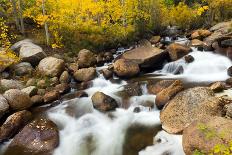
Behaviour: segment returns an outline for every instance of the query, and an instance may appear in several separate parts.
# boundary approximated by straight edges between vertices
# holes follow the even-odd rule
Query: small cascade
[[[191,63],[186,63],[184,59],[183,58],[174,62],[171,62],[165,65],[161,71],[156,71],[153,73],[159,73],[165,75],[160,78],[179,78],[192,82],[208,82],[221,81],[225,80],[230,77],[227,74],[227,70],[232,64],[231,60],[228,58],[224,56],[210,52],[201,52],[194,48],[192,53],[188,54],[194,57],[194,61]],[[182,70],[183,68],[183,73],[179,72],[179,70]],[[174,75],[177,73],[182,73],[178,75]]]

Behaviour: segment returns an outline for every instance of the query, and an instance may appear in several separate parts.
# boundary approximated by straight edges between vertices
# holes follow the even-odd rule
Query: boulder
[[[41,60],[46,57],[46,54],[40,46],[36,45],[31,42],[29,42],[24,44],[23,44],[20,49],[19,56],[22,61],[31,63],[32,65],[36,66],[40,61]]]
[[[68,65],[69,72],[73,73],[76,72],[79,68],[79,67],[78,63],[72,63]]]
[[[168,58],[168,54],[162,50],[161,49],[150,46],[141,46],[139,47],[126,52],[122,55],[121,56],[120,55],[121,59],[125,59],[130,61],[130,62],[132,61],[138,64],[140,67],[145,68],[151,68],[158,67],[163,64],[164,60],[165,60]]]
[[[15,80],[2,79],[0,84],[2,88],[6,89],[4,90],[15,89],[23,89],[24,87],[23,83],[19,81]]]
[[[211,32],[213,32],[211,35],[204,39],[205,44],[204,49],[207,50],[213,50],[212,45],[213,43],[219,41],[217,40],[221,40],[221,38],[223,38],[228,35],[230,35],[230,27],[232,23],[230,20],[229,22],[225,22],[219,23],[211,28],[210,29]]]
[[[230,119],[226,119],[222,117],[213,117],[209,119],[204,121],[195,121],[184,130],[183,135],[183,140],[182,144],[184,149],[184,151],[187,155],[199,153],[197,154],[227,154],[223,151],[228,150],[229,154],[231,154],[231,149],[232,132],[231,127],[232,129],[232,120]]]
[[[158,44],[156,43],[160,42],[161,38],[160,36],[153,36],[150,40],[151,44]]]
[[[4,114],[8,112],[9,108],[9,105],[7,100],[0,94],[0,120],[1,118]]]
[[[156,96],[155,103],[158,109],[162,109],[164,105],[176,95],[176,94],[184,89],[183,83],[179,80],[175,80],[171,85],[159,92]]]
[[[26,85],[27,87],[32,86],[36,86],[36,79],[32,78],[30,78],[26,83]]]
[[[27,87],[21,90],[23,92],[24,92],[30,96],[30,97],[36,95],[38,90],[37,87],[33,86],[28,86],[30,87]]]
[[[113,77],[113,71],[110,70],[106,68],[107,69],[103,69],[102,72],[103,75],[105,79],[109,79]]]
[[[232,47],[232,37],[229,39],[227,39],[220,42],[221,47],[225,48],[230,47]]]
[[[118,106],[118,102],[117,104],[116,100],[109,96],[101,92],[97,92],[91,97],[94,108],[100,111],[105,112],[115,110]]]
[[[161,112],[160,115],[160,119],[162,124],[162,128],[168,132],[171,133],[178,133],[182,132],[184,128],[185,128],[189,125],[194,121],[197,120],[206,119],[210,118],[214,116],[222,116],[224,103],[220,100],[214,95],[213,91],[206,87],[194,87],[196,88],[191,88],[181,92],[176,95],[172,100],[168,102]]]
[[[25,75],[30,74],[28,75],[32,74],[33,70],[34,70],[31,64],[27,62],[22,62],[13,66],[13,72],[16,74],[14,75],[21,76]]]
[[[45,102],[44,101],[44,100],[42,96],[40,95],[36,95],[31,97],[31,102],[32,100],[33,105],[39,105]]]
[[[191,35],[191,39],[197,39],[202,40],[207,37],[211,35],[213,33],[211,31],[202,29],[201,29],[194,31]]]
[[[123,90],[119,92],[119,96],[126,99],[127,98],[129,98],[133,96],[141,96],[143,94],[142,89],[139,82],[134,82],[132,83],[128,83],[128,84],[123,86]]]
[[[25,110],[14,113],[7,118],[7,119],[0,128],[0,142],[2,142],[11,138],[16,134],[29,122],[32,117],[32,116],[31,112]]]
[[[74,73],[74,78],[78,81],[85,82],[93,80],[96,76],[97,75],[96,70],[95,68],[91,67],[90,68],[86,68],[80,69]]]
[[[231,78],[232,76],[232,66],[227,69],[227,73]]]
[[[214,91],[216,93],[222,92],[225,88],[225,84],[222,82],[216,82],[212,84],[211,83],[210,89]]]
[[[154,125],[144,125],[137,123],[133,123],[126,131],[125,140],[123,146],[123,155],[135,155],[139,154],[139,152],[149,146],[153,145],[153,139],[156,134],[161,130],[161,128],[160,124]]]
[[[120,59],[118,60],[113,64],[114,68],[114,71],[118,76],[123,77],[132,77],[136,75],[140,72],[140,69],[138,64],[131,60],[124,59]]]
[[[84,68],[93,67],[97,62],[95,55],[90,51],[86,49],[82,49],[84,50],[79,51],[78,56],[78,64],[80,68]]]
[[[40,61],[40,62],[38,66],[38,70],[43,74],[47,76],[53,77],[60,76],[60,75],[64,70],[65,69],[65,65],[64,60],[55,58],[53,57],[47,57]]]
[[[60,83],[69,83],[70,81],[70,76],[68,72],[66,71],[64,71],[61,75],[59,79]]]
[[[77,92],[73,92],[63,95],[61,99],[64,100],[71,100],[77,98],[88,97],[88,94],[86,92],[82,91],[75,91]]]
[[[224,107],[225,115],[226,118],[232,118],[232,103],[228,103],[230,104],[226,104]]]
[[[184,57],[186,63],[192,63],[194,61],[194,57],[190,55],[188,55]]]
[[[172,43],[172,44],[168,46],[166,50],[167,50],[172,61],[175,61],[185,56],[186,55],[187,55],[192,51],[191,48],[188,47],[184,45],[176,43]]]
[[[60,84],[56,85],[54,89],[61,94],[68,93],[70,90],[70,88],[69,84],[65,83]]]
[[[163,90],[167,88],[175,82],[175,80],[161,80],[161,81],[154,83],[156,84],[152,83],[149,83],[147,86],[148,91],[150,94],[154,94],[155,95],[162,91]]]
[[[194,39],[190,41],[189,45],[193,47],[203,48],[205,44],[203,41],[196,39]]]
[[[11,89],[7,91],[6,91],[3,96],[6,98],[9,104],[11,109],[16,110],[23,110],[28,108],[32,106],[32,103],[28,94],[20,90],[16,89]]]
[[[45,119],[40,118],[42,119],[37,119],[33,121],[24,127],[21,132],[18,133],[11,142],[9,146],[6,151],[5,155],[9,154],[14,155],[12,154],[23,155],[52,155],[54,149],[58,146],[59,142],[59,132],[57,127],[52,121]]]
[[[60,95],[60,93],[58,91],[54,90],[55,91],[51,91],[46,93],[45,94],[43,98],[45,103],[47,103],[55,101],[55,100],[59,99]]]

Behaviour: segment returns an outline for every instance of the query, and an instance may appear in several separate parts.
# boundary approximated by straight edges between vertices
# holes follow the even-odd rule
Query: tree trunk
[[[22,0],[19,0],[19,14],[20,18],[21,32],[24,36],[25,34],[25,30],[23,18],[23,12],[22,7],[23,5]]]
[[[46,20],[44,24],[45,32],[46,39],[46,43],[48,46],[50,41],[48,40],[50,39],[48,29],[48,25]],[[42,0],[42,8],[43,16],[47,15],[46,14],[45,7],[45,0]]]
[[[16,2],[15,0],[11,0],[13,8],[13,12],[15,19],[16,26],[18,30],[20,30],[20,26],[19,22],[17,9]]]

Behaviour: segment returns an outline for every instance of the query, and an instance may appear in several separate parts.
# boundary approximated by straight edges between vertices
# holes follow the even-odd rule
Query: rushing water
[[[102,75],[99,74],[97,78],[93,80],[93,86],[85,91],[89,97],[77,98],[63,102],[59,105],[51,109],[47,113],[48,117],[57,124],[60,130],[60,146],[55,150],[54,155],[123,155],[123,146],[127,129],[134,124],[141,124],[145,126],[161,126],[159,118],[159,110],[156,109],[155,104],[155,96],[148,93],[146,85],[142,85],[143,95],[130,97],[128,101],[130,106],[128,109],[119,108],[115,111],[109,114],[101,113],[94,109],[92,104],[91,97],[95,92],[100,91],[114,98],[119,104],[123,104],[123,98],[117,94],[118,92],[123,90],[123,86],[127,84],[127,81],[121,80],[117,83],[113,83],[109,80],[104,79]],[[164,78],[184,79],[187,81],[202,82],[206,81],[208,82],[225,80],[228,78],[227,73],[227,68],[231,66],[232,62],[226,57],[209,52],[201,52],[194,48],[191,54],[194,58],[194,62],[188,64],[182,59],[166,64],[163,69],[149,74],[152,75],[163,74],[158,78],[166,79]],[[139,155],[161,155],[163,154],[180,155],[184,154],[182,146],[182,135],[170,135],[164,131],[160,131],[157,135],[154,135],[154,146],[149,146],[139,152]],[[183,67],[183,73],[179,75],[173,75],[179,67]],[[140,107],[141,112],[135,114],[134,110],[136,107]],[[186,43],[186,39],[179,39],[178,42],[184,44]],[[126,50],[122,49],[113,57],[116,57]],[[147,103],[155,105],[152,109],[146,106]],[[98,71],[108,66],[106,63],[105,66],[96,68]]]

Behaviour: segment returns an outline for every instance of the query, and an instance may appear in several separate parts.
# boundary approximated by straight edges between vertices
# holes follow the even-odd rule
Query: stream
[[[142,75],[140,77],[144,83],[141,84],[142,96],[134,96],[127,99],[127,103],[129,106],[127,109],[123,108],[124,99],[118,92],[123,91],[124,87],[122,87],[130,82],[114,77],[117,82],[113,82],[112,80],[107,80],[99,73],[98,77],[92,81],[92,86],[85,90],[89,97],[76,98],[71,100],[67,100],[47,111],[47,117],[55,123],[60,128],[60,143],[58,148],[54,151],[53,155],[121,155],[126,153],[123,151],[126,139],[127,130],[132,126],[139,124],[145,128],[151,126],[157,128],[158,131],[156,135],[153,135],[153,145],[147,147],[139,152],[139,155],[161,155],[165,154],[176,155],[184,155],[182,144],[182,135],[171,135],[161,129],[161,125],[159,117],[160,112],[155,105],[155,95],[148,94],[146,79],[152,80],[165,79],[181,79],[187,83],[193,83],[197,85],[206,84],[216,81],[223,81],[230,77],[227,74],[227,68],[232,66],[232,62],[227,57],[219,55],[209,51],[199,51],[194,47],[192,53],[189,53],[196,59],[191,63],[187,64],[183,58],[179,60],[165,64],[163,69]],[[114,112],[106,113],[102,113],[94,109],[91,100],[92,95],[98,91],[102,92],[114,98],[117,102],[121,104]],[[183,73],[176,75],[172,74],[181,66],[183,69]],[[98,72],[102,69],[107,67],[110,63],[108,63],[101,67],[96,68]],[[120,54],[124,52],[124,49],[120,49],[114,56],[115,58]],[[183,44],[188,40],[184,39],[180,39],[176,41]],[[154,108],[146,107],[147,103],[152,104]],[[139,112],[135,112],[137,108],[139,108]]]

